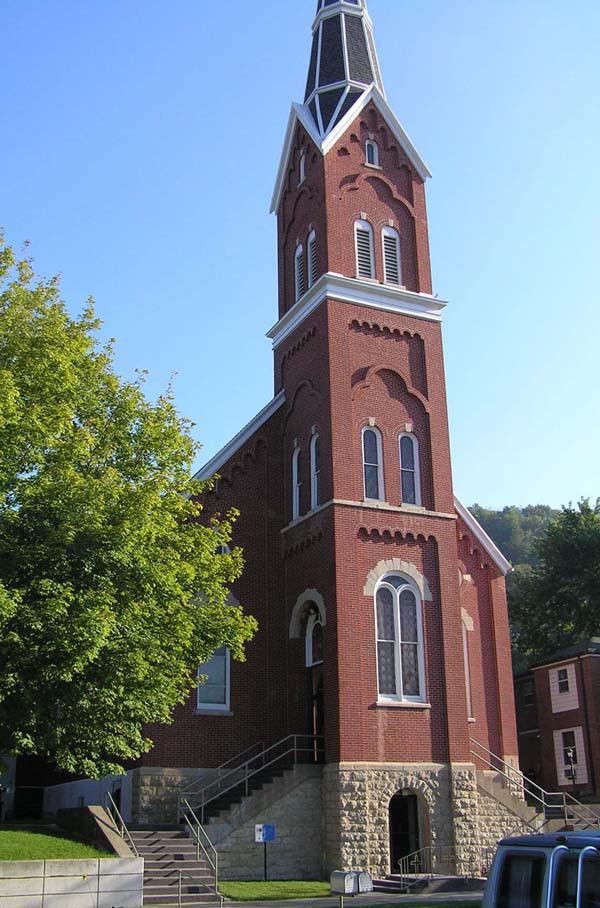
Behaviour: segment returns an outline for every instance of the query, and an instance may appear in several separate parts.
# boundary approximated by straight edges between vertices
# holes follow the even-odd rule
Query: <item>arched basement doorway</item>
[[[399,873],[399,863],[402,859],[418,852],[429,844],[429,831],[427,807],[422,798],[415,792],[407,788],[393,795],[389,807],[390,861],[391,873]],[[413,864],[415,873],[421,870],[418,858]]]

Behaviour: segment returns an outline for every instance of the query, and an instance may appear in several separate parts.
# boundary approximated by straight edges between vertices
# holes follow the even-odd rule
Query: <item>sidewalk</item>
[[[436,905],[471,902],[477,904],[481,902],[483,896],[483,892],[467,892],[463,893],[443,893],[424,895],[398,895],[387,893],[375,893],[354,897],[344,897],[344,908],[374,908],[387,905]],[[339,908],[339,897],[333,897],[276,901],[235,902],[226,899],[225,904],[229,906],[237,905],[241,908]]]

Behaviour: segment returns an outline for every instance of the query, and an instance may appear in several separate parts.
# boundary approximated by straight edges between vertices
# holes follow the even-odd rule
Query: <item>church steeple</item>
[[[366,0],[319,0],[316,17],[313,26],[313,42],[304,104],[309,111],[321,138],[325,138],[340,121],[362,94],[373,85],[385,96],[373,35],[372,23],[366,8]]]

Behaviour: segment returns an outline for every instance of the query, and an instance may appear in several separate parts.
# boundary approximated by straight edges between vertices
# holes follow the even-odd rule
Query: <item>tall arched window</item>
[[[387,575],[379,583],[375,597],[377,646],[378,693],[379,700],[425,702],[424,658],[422,624],[422,611],[420,594],[416,586],[407,578],[401,575]]]
[[[469,646],[469,636],[468,638],[469,629],[463,619],[462,624],[463,650],[466,690],[467,698],[468,716],[469,720],[473,718],[472,692],[471,681],[470,659]]]
[[[318,433],[314,431],[311,441],[310,451],[311,457],[311,509],[313,510],[319,507],[321,503],[321,461],[320,438]]]
[[[317,613],[312,613],[308,616],[306,635],[306,666],[311,667],[322,664],[324,660],[323,651],[323,629],[320,617]]]
[[[306,177],[306,150],[302,149],[300,153],[299,159],[298,178],[298,185],[301,185],[304,181]]]
[[[363,431],[362,435],[363,457],[364,489],[365,499],[384,500],[383,455],[381,434],[376,428],[366,427]]]
[[[359,220],[355,222],[355,236],[357,276],[361,278],[373,278],[375,273],[373,238],[373,231],[371,226],[367,221]]]
[[[301,477],[301,449],[296,447],[292,459],[292,519],[295,520],[301,516],[301,488],[302,484]]]
[[[379,148],[376,142],[372,140],[368,140],[365,147],[366,153],[366,163],[371,166],[379,167],[380,165]]]
[[[295,250],[295,286],[296,300],[299,300],[303,296],[306,291],[306,270],[304,248],[300,243]]]
[[[312,287],[316,282],[318,274],[317,267],[317,245],[316,232],[313,230],[309,235],[307,244],[308,252],[308,288]]]
[[[421,490],[418,439],[410,433],[402,433],[399,438],[401,476],[402,496],[402,503],[421,506]]]
[[[384,271],[384,279],[386,283],[391,283],[401,285],[402,283],[400,240],[398,232],[393,227],[385,226],[382,231],[383,245]]]

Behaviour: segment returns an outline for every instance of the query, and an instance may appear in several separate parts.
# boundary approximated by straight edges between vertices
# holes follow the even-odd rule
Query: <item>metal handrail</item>
[[[122,839],[126,841],[136,857],[139,857],[139,853],[136,847],[133,839],[111,794],[108,790],[105,794],[105,803],[108,805],[106,809],[113,822],[116,830]]]
[[[194,805],[194,809],[200,809],[200,824],[204,823],[204,809],[209,803],[240,785],[245,784],[247,794],[249,794],[249,780],[257,773],[278,763],[292,756],[294,765],[298,764],[298,755],[302,753],[311,753],[316,759],[323,749],[319,745],[321,739],[314,736],[304,735],[291,735],[272,745],[234,769],[230,770],[218,779],[206,785],[196,793],[199,799],[198,803]],[[182,812],[181,807],[184,799],[180,793],[178,800],[178,812],[181,817]],[[281,748],[287,748],[271,759],[268,759],[268,755]],[[303,741],[309,742],[308,748],[298,744]]]
[[[485,859],[480,859],[477,869],[471,864],[464,865],[455,846],[451,845],[436,845],[434,846],[426,846],[399,859],[398,864],[398,875],[400,879],[400,884],[406,889],[424,879],[431,879],[441,873],[441,864],[450,864],[457,875],[466,879],[486,874],[492,862],[497,846],[489,846]]]
[[[212,887],[204,883],[197,877],[188,871],[178,870],[178,908],[186,904],[182,901],[183,895],[183,878],[194,881],[200,887],[213,894],[219,898],[221,906],[223,906],[224,900],[223,896],[218,891],[217,887]]]
[[[207,784],[211,784],[213,775],[219,780],[224,769],[235,763],[243,764],[242,758],[246,757],[253,751],[261,752],[265,747],[264,742],[260,742],[247,748],[228,760],[212,771],[200,777],[186,787],[179,789],[182,796],[187,794],[192,796],[196,791],[201,791]]]
[[[185,807],[184,820],[196,841],[197,847],[197,857],[199,861],[200,850],[201,848],[213,871],[215,883],[215,889],[218,888],[219,869],[218,858],[218,853],[210,838],[200,822],[195,812],[187,800],[182,801]],[[204,837],[205,843],[203,842],[201,837]],[[212,852],[212,858],[209,851]]]
[[[517,785],[526,795],[539,802],[544,812],[557,808],[562,810],[565,824],[569,822],[569,813],[574,814],[575,818],[593,828],[597,827],[600,831],[600,816],[569,793],[565,792],[548,792],[517,769],[492,752],[482,744],[474,739],[470,739],[472,755],[483,762],[491,769],[505,778],[512,785]]]

